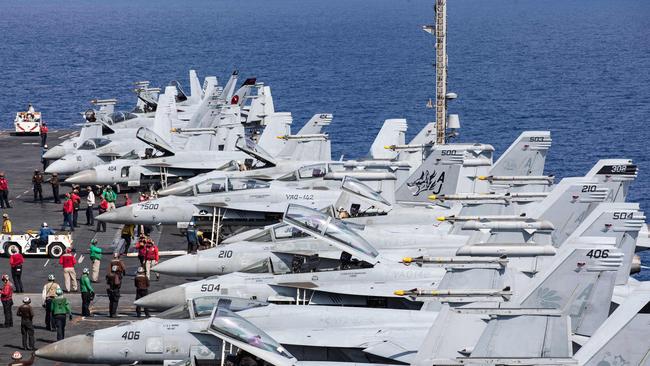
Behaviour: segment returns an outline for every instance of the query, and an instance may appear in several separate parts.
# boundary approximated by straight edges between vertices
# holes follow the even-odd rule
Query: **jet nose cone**
[[[126,206],[124,207],[120,207],[110,211],[104,213],[97,216],[96,219],[103,222],[112,223],[133,223],[134,219],[132,212],[132,206]]]
[[[179,195],[190,192],[192,188],[193,187],[189,184],[185,182],[181,182],[171,185],[166,188],[162,189],[157,192],[159,196]]]
[[[158,273],[175,276],[199,276],[198,270],[199,256],[195,254],[187,254],[189,255],[184,255],[164,261],[154,266],[152,270]]]
[[[89,335],[77,335],[48,345],[40,348],[35,353],[37,357],[67,363],[86,363],[93,359],[93,337]]]
[[[66,183],[75,184],[97,184],[97,174],[95,170],[89,169],[90,170],[85,170],[72,175],[65,180]]]
[[[160,310],[165,310],[173,307],[177,305],[185,303],[185,288],[180,286],[175,286],[173,287],[167,288],[148,295],[139,299],[134,302],[135,306],[140,306],[151,309]]]
[[[43,171],[48,174],[56,173],[61,174],[67,174],[76,173],[73,164],[69,161],[65,159],[59,159],[49,164],[47,168]]]
[[[59,159],[65,156],[65,149],[62,147],[57,145],[49,149],[43,156],[44,159],[50,160]]]

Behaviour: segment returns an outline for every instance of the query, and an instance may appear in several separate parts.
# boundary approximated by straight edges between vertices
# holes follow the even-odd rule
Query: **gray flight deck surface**
[[[29,230],[37,230],[44,220],[55,232],[60,229],[62,221],[62,204],[54,204],[50,184],[43,184],[44,203],[34,203],[31,180],[34,169],[42,170],[40,140],[40,136],[14,136],[3,130],[0,134],[0,171],[4,171],[9,183],[9,197],[13,208],[0,210],[10,215],[15,233],[23,233]],[[104,276],[108,268],[108,264],[112,258],[112,241],[118,235],[122,225],[107,224],[107,232],[95,233],[95,227],[85,226],[85,202],[83,196],[78,222],[80,226],[73,232],[73,241],[78,260],[83,256],[83,263],[76,265],[79,278],[84,267],[91,267],[88,257],[89,240],[96,238],[100,247],[107,253],[103,256],[100,272],[100,282],[93,284],[97,296],[91,308],[96,316],[88,319],[81,317],[81,297],[79,293],[66,294],[72,303],[73,319],[66,327],[66,337],[79,334],[84,334],[97,329],[116,325],[126,320],[135,319],[133,276],[139,265],[137,257],[123,258],[128,271],[122,285],[118,320],[107,317],[108,301]],[[44,323],[44,311],[41,305],[41,291],[49,273],[56,275],[59,284],[63,287],[63,272],[57,260],[49,260],[44,257],[25,256],[25,261],[22,278],[25,294],[14,294],[14,324],[13,328],[0,328],[0,365],[9,363],[13,353],[18,349],[26,358],[31,352],[23,351],[20,330],[20,320],[15,314],[25,295],[31,297],[35,316],[34,320],[36,348],[56,341],[56,333],[45,330]],[[151,235],[162,250],[186,250],[186,241],[174,226],[155,228]],[[150,292],[185,283],[188,279],[161,275],[159,282],[152,276]],[[51,131],[48,136],[48,145],[54,146],[70,136],[72,132],[62,131]],[[0,260],[0,273],[10,274],[9,259],[3,256]],[[48,365],[61,364],[37,358],[35,365]],[[70,191],[69,187],[61,186],[60,192],[61,196]],[[124,198],[119,196],[117,205],[123,204]],[[5,321],[0,314],[0,325]]]

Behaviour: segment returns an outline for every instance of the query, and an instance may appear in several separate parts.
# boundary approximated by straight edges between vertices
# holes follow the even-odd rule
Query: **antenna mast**
[[[435,64],[436,74],[436,100],[435,104],[436,118],[436,144],[444,144],[446,141],[447,117],[447,100],[455,98],[455,94],[447,94],[447,66],[448,62],[447,57],[447,25],[446,0],[435,0],[434,8],[435,20],[435,26],[428,25],[423,27],[423,30],[435,36],[436,40],[435,48],[436,50]]]

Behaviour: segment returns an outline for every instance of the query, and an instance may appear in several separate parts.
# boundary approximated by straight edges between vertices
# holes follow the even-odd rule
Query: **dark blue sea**
[[[3,0],[0,7],[0,127],[10,129],[14,114],[31,101],[53,127],[69,129],[81,121],[79,113],[88,108],[90,98],[119,98],[123,109],[133,108],[132,82],[145,79],[161,86],[176,78],[187,85],[187,69],[196,68],[201,76],[216,75],[224,81],[232,70],[238,68],[244,78],[254,76],[271,86],[277,111],[292,111],[296,129],[315,113],[331,112],[335,118],[330,130],[335,156],[362,157],[385,119],[403,117],[408,119],[410,137],[435,116],[424,104],[434,95],[433,38],[419,29],[433,21],[432,0],[327,0],[157,1]],[[501,153],[523,129],[550,129],[554,138],[547,171],[559,177],[583,175],[600,158],[621,157],[634,159],[641,171],[629,198],[649,209],[650,163],[648,152],[650,105],[650,3],[646,0],[452,0],[448,7],[450,89],[460,96],[449,108],[461,116],[462,141],[491,143]],[[643,261],[650,266],[650,256]]]

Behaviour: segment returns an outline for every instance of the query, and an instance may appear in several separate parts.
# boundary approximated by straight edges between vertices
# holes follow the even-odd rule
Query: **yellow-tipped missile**
[[[399,296],[404,296],[406,295],[406,291],[404,290],[396,290],[395,292],[394,290],[394,295]]]
[[[446,217],[444,216],[440,216],[435,219],[438,221],[446,221]]]
[[[480,180],[486,180],[489,178],[486,176],[477,176],[477,179]]]
[[[402,263],[411,263],[413,262],[413,258],[411,257],[405,257],[402,259]]]
[[[438,199],[438,195],[432,194],[433,195],[429,195],[428,198],[430,200],[436,200]]]
[[[395,149],[395,145],[386,145],[385,144],[384,149],[390,150],[394,150]]]
[[[282,139],[287,139],[286,135],[281,135],[277,136],[277,140],[278,139],[284,140]]]

